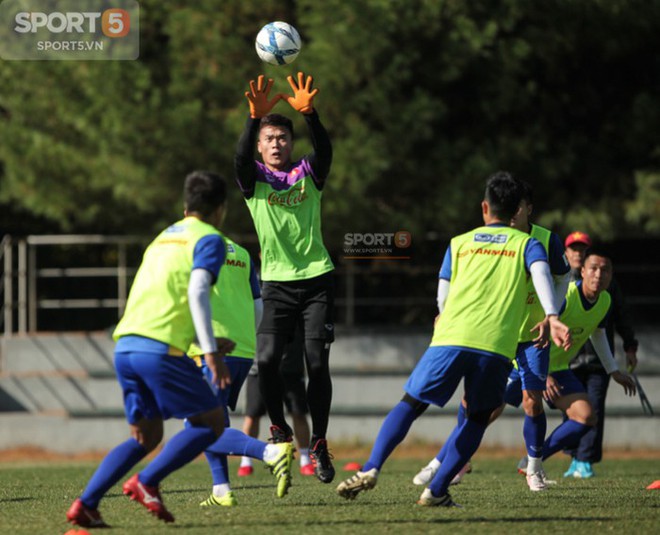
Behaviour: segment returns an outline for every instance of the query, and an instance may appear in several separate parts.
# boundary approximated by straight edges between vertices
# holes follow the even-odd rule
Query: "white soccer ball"
[[[259,57],[265,62],[275,65],[284,65],[293,62],[300,52],[301,46],[301,40],[296,28],[285,22],[278,21],[266,24],[259,32],[256,38],[255,45],[256,51]]]

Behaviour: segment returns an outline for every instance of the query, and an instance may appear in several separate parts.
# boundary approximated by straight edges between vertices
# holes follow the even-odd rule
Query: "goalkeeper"
[[[261,276],[262,280],[263,317],[257,332],[257,357],[259,384],[271,422],[271,433],[274,442],[291,441],[293,434],[285,419],[282,402],[283,386],[279,369],[285,347],[293,337],[297,323],[302,320],[304,328],[306,363],[308,375],[307,401],[312,421],[312,436],[309,453],[317,478],[324,483],[331,483],[335,474],[326,440],[332,392],[329,364],[329,349],[334,337],[333,313],[334,293],[332,273],[334,266],[324,245],[321,230],[321,201],[325,184],[332,163],[332,145],[312,103],[319,89],[312,89],[313,78],[298,72],[297,80],[287,77],[294,95],[278,94],[270,98],[273,79],[265,81],[263,75],[250,82],[250,91],[245,93],[251,112],[239,141],[235,157],[236,178],[254,222],[262,254]],[[269,113],[280,100],[286,100],[292,108],[303,115],[311,137],[313,152],[296,161],[292,160],[294,133],[292,121],[285,116]],[[255,146],[263,161],[254,161]]]

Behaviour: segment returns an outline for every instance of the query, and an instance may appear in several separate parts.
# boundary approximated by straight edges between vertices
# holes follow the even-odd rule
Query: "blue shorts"
[[[545,390],[549,364],[550,347],[542,348],[538,348],[534,346],[534,342],[525,342],[518,345],[516,357],[517,370],[521,380],[523,390]]]
[[[504,402],[509,405],[516,407],[520,406],[523,398],[522,389],[522,382],[518,371],[515,367],[510,373],[507,380],[506,388],[504,398]]]
[[[242,387],[253,364],[253,360],[240,357],[226,356],[224,361],[230,373],[231,381],[230,385],[224,389],[219,389],[214,386],[214,390],[225,410],[225,418],[226,426],[229,427],[229,414],[227,408],[231,408],[233,412],[236,408],[236,404]],[[211,381],[211,372],[207,366],[203,363],[202,369],[209,382]]]
[[[220,404],[209,381],[205,378],[201,370],[192,359],[185,357],[175,357],[162,353],[135,351],[126,351],[125,343],[120,351],[115,351],[115,366],[118,380],[123,391],[126,418],[130,424],[135,424],[142,418],[153,419],[157,418],[168,419],[172,417],[182,419],[192,417],[218,408]]]
[[[516,356],[516,361],[517,367],[512,370],[508,378],[505,395],[505,402],[510,405],[517,407],[522,403],[522,390],[529,390],[544,391],[546,386],[546,382],[549,364],[549,347],[541,349],[534,346],[534,342],[525,342],[518,345]]]
[[[561,395],[565,396],[577,393],[582,393],[586,392],[584,386],[571,370],[561,370],[550,374],[558,383],[561,389]],[[548,406],[552,408],[556,408],[554,404],[550,402],[547,402]]]
[[[495,409],[503,403],[506,381],[512,365],[510,361],[502,356],[454,346],[431,346],[426,350],[410,376],[404,388],[409,395],[420,401],[443,407],[452,396],[464,377],[465,395],[469,412],[474,413]]]

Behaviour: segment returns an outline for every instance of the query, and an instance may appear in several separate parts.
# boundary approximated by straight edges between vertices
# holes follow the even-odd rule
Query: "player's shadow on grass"
[[[327,521],[316,519],[315,523],[321,525],[345,525],[343,524],[368,526],[384,522],[388,524],[411,524],[415,525],[434,524],[473,523],[486,524],[491,523],[495,524],[506,523],[519,524],[543,522],[548,522],[555,523],[559,520],[556,516],[525,518],[519,518],[503,517],[499,518],[477,517],[464,518],[460,510],[451,509],[460,514],[436,518],[412,518],[392,519],[388,518],[382,521],[366,520],[357,518],[342,520],[327,520]],[[612,517],[579,517],[562,517],[561,521],[571,521],[583,523],[588,522],[607,522],[615,519]],[[442,508],[435,508],[440,509],[437,514],[442,514]]]
[[[203,493],[209,491],[208,487],[197,487],[199,488],[168,489],[163,492],[163,496],[178,494]],[[244,486],[238,485],[234,486],[232,490],[247,491],[261,489],[271,489],[275,487],[275,484],[271,485],[265,484],[249,484],[251,485]],[[125,497],[123,493],[119,492],[112,492],[105,495],[106,498],[110,498]],[[12,501],[25,500],[31,500],[34,498],[20,498],[16,499],[12,499]],[[0,503],[2,503],[1,498]]]
[[[261,489],[271,489],[276,487],[275,481],[271,484],[257,484],[241,485],[240,483],[236,483],[232,481],[232,490],[237,491],[247,491]],[[207,492],[209,489],[208,485],[207,487],[199,488],[173,489],[167,489],[163,494],[183,494],[188,493]]]
[[[16,502],[33,501],[36,499],[32,497],[13,497],[11,498],[0,498],[0,503],[11,503]]]

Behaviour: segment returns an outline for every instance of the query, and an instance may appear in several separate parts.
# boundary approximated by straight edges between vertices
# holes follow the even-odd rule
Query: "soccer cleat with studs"
[[[238,503],[233,491],[229,491],[221,497],[216,496],[211,493],[210,497],[200,503],[200,507],[210,507],[214,506],[229,507],[234,507]]]
[[[275,444],[293,441],[293,433],[291,429],[283,429],[276,425],[271,425],[270,428],[271,436],[268,440],[272,443]]]
[[[335,470],[332,461],[333,456],[329,452],[326,439],[317,439],[312,441],[312,446],[309,450],[309,456],[314,468],[314,472],[317,478],[322,482],[328,484],[332,482],[335,476]]]
[[[143,506],[155,516],[159,519],[167,523],[174,522],[174,517],[165,507],[162,501],[158,487],[154,487],[145,485],[139,481],[138,474],[135,474],[124,483],[123,488],[123,493],[128,496],[131,500],[136,501]]]
[[[439,469],[439,465],[436,469],[430,464],[421,469],[413,478],[413,483],[418,486],[427,485],[429,484]],[[461,469],[452,479],[449,484],[454,485],[460,484],[465,474],[472,472],[471,462],[467,462]]]
[[[254,471],[253,467],[250,465],[246,466],[240,466],[238,470],[237,475],[240,477],[246,477],[252,475]]]
[[[575,472],[573,474],[573,478],[586,479],[591,478],[595,476],[591,463],[586,461],[577,461],[576,466]]]
[[[280,450],[279,454],[273,461],[265,462],[266,465],[277,480],[277,495],[280,499],[287,494],[291,484],[292,474],[291,470],[293,461],[293,454],[295,450],[292,442],[284,442],[275,444]]]
[[[527,477],[527,472],[528,460],[527,456],[523,456],[520,460],[517,466],[517,472],[523,476]],[[542,468],[538,473],[543,483],[546,487],[557,484],[557,480],[552,480],[547,477],[547,475]],[[565,473],[563,477],[567,477]]]
[[[544,491],[547,490],[547,486],[544,480],[543,473],[539,471],[530,474],[526,474],[526,479],[529,489],[534,492]]]
[[[360,492],[373,489],[377,485],[378,471],[375,467],[370,470],[365,472],[358,471],[355,475],[339,484],[336,490],[340,497],[350,500],[355,499]]]
[[[437,472],[438,468],[434,468],[433,466],[429,464],[421,469],[418,473],[414,476],[413,481],[414,484],[420,486],[429,484]]]
[[[83,527],[98,528],[109,528],[110,526],[104,522],[98,509],[91,509],[84,505],[80,498],[77,498],[72,504],[66,514],[67,520],[69,523]]]
[[[429,507],[462,507],[453,501],[449,493],[447,493],[439,497],[434,496],[429,488],[425,488],[420,498],[417,502],[418,505]]]

